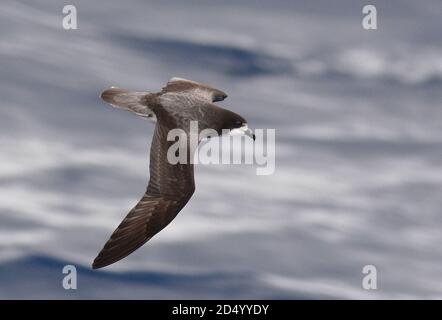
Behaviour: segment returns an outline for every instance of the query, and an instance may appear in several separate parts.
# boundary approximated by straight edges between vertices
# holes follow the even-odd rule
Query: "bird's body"
[[[187,203],[195,191],[194,168],[191,161],[173,164],[168,161],[167,156],[169,148],[174,142],[167,139],[168,131],[179,128],[188,134],[190,126],[190,121],[198,121],[199,130],[211,128],[221,134],[222,129],[229,129],[244,128],[245,133],[250,133],[245,120],[238,114],[216,106],[213,102],[222,100],[228,96],[224,92],[202,84],[179,78],[172,78],[164,88],[159,93],[133,92],[117,88],[112,88],[103,92],[101,98],[115,107],[133,112],[142,117],[156,122],[150,153],[150,180],[145,194],[135,207],[131,210],[112,235],[94,261],[92,265],[94,269],[103,267],[113,263],[127,256],[141,246],[171,222],[179,212]],[[193,150],[187,148],[187,161],[193,156]]]

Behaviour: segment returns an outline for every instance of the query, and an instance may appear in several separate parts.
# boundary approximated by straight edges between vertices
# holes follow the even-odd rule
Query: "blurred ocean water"
[[[0,298],[320,298],[442,298],[442,230],[442,89],[441,1],[371,1],[378,9],[378,31],[366,31],[361,26],[363,1],[236,1],[72,1],[78,11],[78,30],[65,31],[61,25],[63,4],[56,1],[3,1],[0,7],[0,268]],[[174,75],[214,85],[230,94],[228,99],[220,104],[242,114],[253,128],[276,128],[276,170],[274,175],[256,176],[254,166],[196,166],[197,193],[167,229],[125,260],[102,271],[91,271],[90,263],[119,222],[142,195],[148,182],[148,158],[153,126],[130,114],[107,107],[97,95],[111,85],[130,89],[157,91]],[[78,291],[64,291],[61,285],[63,264],[79,266]],[[378,269],[378,291],[362,290],[362,268],[369,263]]]

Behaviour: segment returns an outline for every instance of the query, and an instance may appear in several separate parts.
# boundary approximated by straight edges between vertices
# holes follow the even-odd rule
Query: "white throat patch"
[[[232,129],[230,132],[230,135],[234,136],[237,135],[244,135],[248,130],[248,126],[246,123],[245,125],[239,128]]]

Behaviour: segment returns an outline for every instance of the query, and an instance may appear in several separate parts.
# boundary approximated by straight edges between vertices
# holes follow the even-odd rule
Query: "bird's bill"
[[[243,133],[253,139],[255,141],[256,138],[254,133],[253,132],[250,128],[246,128],[248,129]]]
[[[245,124],[245,125],[239,128],[232,129],[230,132],[230,135],[244,135],[248,136],[254,140],[255,140],[255,135],[251,129],[249,128],[247,124]]]

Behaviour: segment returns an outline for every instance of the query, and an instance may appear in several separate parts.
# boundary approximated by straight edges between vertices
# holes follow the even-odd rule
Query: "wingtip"
[[[92,269],[97,270],[95,269],[99,269],[105,267],[109,265],[109,263],[106,263],[106,262],[101,255],[101,251],[95,258],[92,263]]]
[[[100,94],[100,98],[106,102],[112,104],[113,101],[115,97],[119,92],[120,94],[120,89],[115,87],[111,87],[111,88],[105,90]]]
[[[95,259],[92,264],[92,269],[94,269],[94,270],[102,268],[106,266],[105,264],[101,264]]]
[[[109,89],[107,89],[101,92],[99,96],[101,99],[107,102],[109,102],[106,99],[107,96],[109,92],[109,90],[113,89],[111,88]]]
[[[96,260],[94,260],[91,266],[93,270],[94,269],[95,270],[100,268],[100,266],[98,264]]]
[[[115,86],[111,86],[110,88],[105,90],[100,93],[99,97],[104,100],[104,101],[109,102],[109,100],[113,98],[113,96],[121,90],[120,88]]]
[[[102,252],[100,252],[94,260],[92,264],[92,269],[94,269],[94,270],[103,268],[113,264],[114,263],[120,260],[121,259],[116,260],[108,259],[104,256],[103,257]]]

